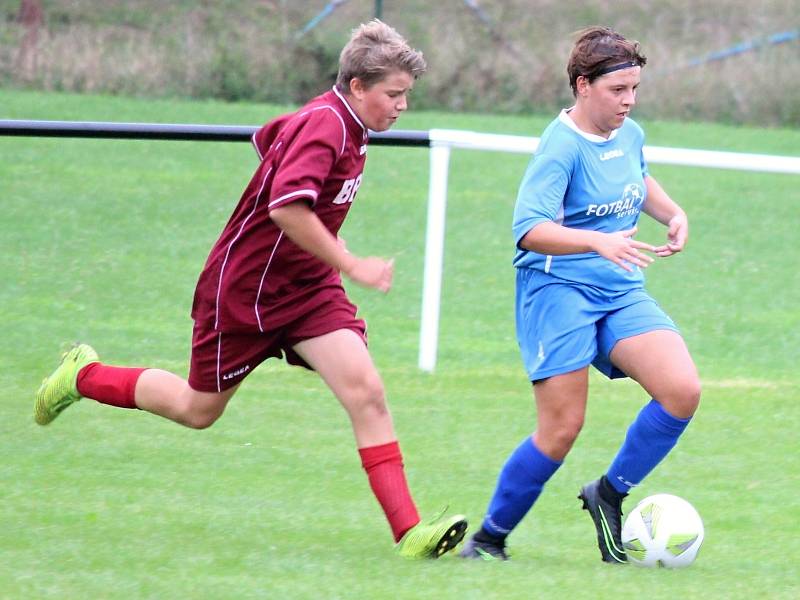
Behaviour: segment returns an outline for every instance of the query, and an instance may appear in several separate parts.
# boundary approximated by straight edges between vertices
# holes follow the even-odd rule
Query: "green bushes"
[[[800,124],[800,40],[766,47],[723,60],[689,67],[690,61],[745,41],[758,40],[787,28],[795,19],[786,2],[763,1],[757,14],[745,0],[720,0],[709,6],[685,0],[597,2],[588,7],[578,0],[486,1],[480,3],[493,25],[482,24],[461,2],[433,3],[411,0],[386,3],[383,16],[426,53],[430,69],[413,94],[416,107],[462,111],[525,112],[550,113],[572,101],[564,69],[573,31],[590,24],[604,23],[641,42],[650,61],[644,72],[638,114],[652,118],[707,120],[768,125]],[[0,84],[7,86],[157,97],[190,97],[299,103],[331,86],[335,78],[338,53],[353,27],[371,17],[372,1],[349,1],[305,36],[298,32],[325,4],[282,0],[244,4],[231,1],[159,3],[153,0],[91,2],[59,0],[43,1],[45,19],[31,44],[30,29],[17,21],[18,0],[0,0]]]

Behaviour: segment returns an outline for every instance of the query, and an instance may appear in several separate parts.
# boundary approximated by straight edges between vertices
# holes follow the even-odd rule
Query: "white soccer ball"
[[[655,494],[641,500],[627,516],[622,529],[621,537],[629,562],[635,565],[645,567],[662,567],[675,568],[689,566],[695,559],[704,538],[704,527],[699,514],[691,504],[680,497],[668,494]]]

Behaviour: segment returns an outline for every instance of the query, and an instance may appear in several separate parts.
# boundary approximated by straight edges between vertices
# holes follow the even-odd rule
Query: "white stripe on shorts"
[[[220,370],[221,362],[221,348],[222,332],[219,332],[218,337],[217,360],[216,372],[217,388],[217,392],[221,392],[220,374],[221,368]]]

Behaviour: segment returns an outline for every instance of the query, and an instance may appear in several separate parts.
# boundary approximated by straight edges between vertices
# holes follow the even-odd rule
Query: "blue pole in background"
[[[334,10],[347,1],[348,0],[332,0],[325,6],[321,12],[314,17],[305,25],[303,29],[296,34],[295,38],[298,39],[313,29],[326,18],[332,14]]]
[[[713,52],[703,57],[693,59],[687,62],[687,66],[697,66],[708,62],[719,61],[746,52],[760,48],[767,45],[775,45],[800,39],[800,30],[791,30],[771,35],[765,39],[747,41],[719,51]]]

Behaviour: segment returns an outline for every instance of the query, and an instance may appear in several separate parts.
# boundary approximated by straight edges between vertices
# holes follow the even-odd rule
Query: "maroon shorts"
[[[257,365],[271,357],[281,358],[284,354],[288,363],[312,369],[291,347],[304,340],[316,337],[342,329],[350,329],[359,334],[366,343],[366,323],[356,317],[356,306],[349,301],[342,289],[335,292],[325,291],[330,296],[329,300],[317,306],[302,316],[277,329],[253,332],[222,332],[214,329],[213,322],[195,321],[193,332],[191,361],[188,382],[193,389],[206,392],[220,392],[241,382]]]

